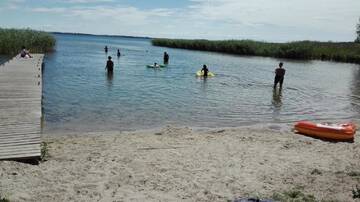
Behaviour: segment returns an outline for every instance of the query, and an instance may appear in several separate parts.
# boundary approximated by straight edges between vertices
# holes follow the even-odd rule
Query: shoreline
[[[168,126],[156,129],[127,132],[116,131],[64,134],[60,136],[45,134],[43,139],[47,144],[49,157],[38,165],[32,165],[11,161],[0,161],[0,195],[14,201],[220,201],[233,200],[239,197],[251,197],[270,198],[276,193],[281,193],[292,190],[298,190],[302,193],[313,196],[318,200],[352,201],[352,191],[355,186],[360,184],[360,143],[357,137],[354,143],[331,143],[292,133],[288,128],[274,127],[265,124],[253,127],[201,129]]]
[[[293,127],[293,122],[270,122],[266,123],[260,123],[246,124],[235,126],[210,127],[202,126],[190,126],[179,124],[178,125],[172,124],[165,124],[158,126],[149,128],[117,129],[113,129],[107,130],[109,129],[90,130],[87,131],[79,129],[43,129],[42,137],[56,138],[57,136],[61,137],[68,136],[73,136],[71,135],[80,136],[94,135],[96,136],[103,133],[107,134],[124,133],[155,133],[155,132],[169,127],[176,128],[189,128],[194,131],[199,132],[203,131],[220,130],[234,130],[234,129],[238,130],[255,128],[272,129],[286,131],[291,131]]]
[[[153,46],[155,46],[191,50],[205,51],[242,56],[258,56],[283,59],[304,60],[317,60],[333,62],[340,62],[360,65],[360,58],[359,54],[360,47],[360,43],[354,42],[331,42],[309,41],[298,41],[279,43],[259,41],[249,40],[213,40],[191,39],[177,39],[155,38],[151,40]]]

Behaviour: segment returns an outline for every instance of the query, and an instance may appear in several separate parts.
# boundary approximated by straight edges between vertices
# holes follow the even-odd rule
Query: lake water
[[[0,65],[5,63],[9,60],[12,58],[9,56],[4,55],[0,55]]]
[[[360,73],[358,65],[315,61],[283,61],[287,71],[282,92],[273,92],[272,88],[275,68],[280,60],[271,58],[255,57],[243,57],[214,53],[157,47],[152,46],[150,40],[144,39],[74,35],[56,35],[57,42],[56,51],[46,56],[45,63],[43,96],[44,100],[45,131],[97,131],[147,129],[168,125],[200,127],[228,127],[262,123],[289,123],[304,119],[328,121],[356,120],[360,118]],[[108,78],[104,70],[107,56],[103,51],[106,44],[109,48],[109,53],[113,58],[115,68],[113,78]],[[203,80],[195,77],[195,72],[201,68],[202,64],[207,64],[209,68],[217,76]],[[160,69],[150,69],[145,66],[156,62],[161,63],[164,50],[170,54],[170,62],[167,68]],[[121,49],[122,57],[116,58],[116,48]]]

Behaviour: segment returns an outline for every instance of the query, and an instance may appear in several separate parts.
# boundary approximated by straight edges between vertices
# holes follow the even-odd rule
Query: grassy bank
[[[286,43],[271,43],[248,40],[225,40],[221,41],[199,40],[169,39],[152,39],[152,45],[159,46],[197,50],[209,51],[242,55],[271,57],[295,59],[314,59],[335,61],[342,62],[355,63],[360,64],[360,43],[345,42],[341,43],[327,42],[303,41]]]
[[[55,38],[50,34],[45,32],[32,30],[28,29],[6,29],[0,28],[0,54],[7,55],[14,55],[20,52],[22,46],[25,46],[32,53],[42,53],[47,52],[52,50],[55,45]]]

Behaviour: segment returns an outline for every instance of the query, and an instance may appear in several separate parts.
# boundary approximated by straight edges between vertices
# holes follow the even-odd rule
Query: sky
[[[96,34],[119,35],[142,36],[168,38],[211,39],[248,39],[265,41],[282,42],[302,40],[335,41],[353,41],[356,37],[355,29],[360,17],[360,0],[0,0],[0,27],[7,28],[28,28],[46,31],[69,32]]]

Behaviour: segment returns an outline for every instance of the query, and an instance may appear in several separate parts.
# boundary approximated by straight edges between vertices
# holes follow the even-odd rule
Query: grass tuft
[[[46,160],[50,157],[48,149],[48,143],[44,142],[42,142],[41,145],[41,161],[48,161]]]
[[[294,190],[282,192],[283,193],[274,193],[272,197],[273,199],[277,201],[292,202],[317,202],[316,198],[312,195],[307,195],[303,193],[299,190],[295,190],[294,188]]]
[[[10,202],[10,200],[0,195],[0,202]]]
[[[357,185],[353,190],[352,192],[353,194],[353,199],[357,199],[360,198],[360,189]]]
[[[360,172],[356,171],[352,171],[346,174],[349,176],[354,177],[360,177]]]
[[[323,173],[321,171],[317,169],[313,169],[311,172],[311,175],[320,175]]]
[[[304,41],[300,41],[285,43],[272,43],[249,40],[224,40],[220,41],[202,40],[169,39],[153,39],[152,44],[156,46],[160,46],[186,49],[208,51],[226,53],[240,55],[260,56],[307,60],[315,59],[341,62],[354,63],[360,64],[360,43],[348,42],[338,42],[340,43],[330,42]]]
[[[54,37],[50,34],[46,32],[32,30],[30,29],[6,29],[0,28],[0,54],[7,55],[14,55],[18,54],[24,45],[31,53],[43,53],[51,51],[55,45],[56,41]]]

